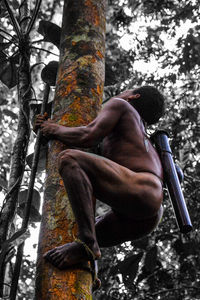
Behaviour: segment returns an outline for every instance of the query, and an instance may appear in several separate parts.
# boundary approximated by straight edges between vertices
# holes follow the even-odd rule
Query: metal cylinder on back
[[[168,133],[163,130],[157,130],[151,137],[151,139],[155,145],[155,146],[160,157],[163,168],[164,176],[164,180],[166,184],[170,198],[174,211],[176,218],[177,223],[181,232],[182,233],[186,233],[192,230],[192,225],[188,211],[182,191],[180,183],[180,179],[183,178],[183,174],[178,175],[177,171],[177,167],[175,166],[173,158],[171,149],[169,144]],[[182,171],[179,170],[178,172],[181,173]]]

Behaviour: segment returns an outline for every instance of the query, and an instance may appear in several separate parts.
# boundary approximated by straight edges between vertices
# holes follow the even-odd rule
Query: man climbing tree
[[[137,239],[153,231],[157,225],[162,215],[162,204],[163,193],[162,189],[163,171],[159,157],[147,136],[145,129],[146,125],[155,124],[164,114],[164,97],[155,87],[145,86],[126,91],[110,99],[98,116],[89,125],[71,128],[60,125],[42,115],[37,117],[36,128],[41,128],[42,134],[47,138],[61,141],[65,144],[67,149],[61,152],[58,159],[58,168],[69,196],[70,201],[78,226],[78,238],[74,242],[65,244],[50,250],[43,257],[59,269],[64,269],[81,262],[101,258],[100,247],[113,246],[126,241]],[[95,222],[95,198],[109,205],[111,210]],[[86,148],[97,145],[102,140],[102,156],[100,156],[74,149],[78,147]]]

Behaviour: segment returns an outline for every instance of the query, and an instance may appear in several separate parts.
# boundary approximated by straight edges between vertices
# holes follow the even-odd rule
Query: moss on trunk
[[[92,121],[96,116],[100,108],[102,99],[104,82],[105,32],[105,0],[65,0],[63,15],[63,20],[61,42],[61,51],[54,103],[53,118],[57,123],[67,126],[80,126],[85,125]],[[73,269],[65,271],[61,271],[45,262],[42,256],[45,252],[52,248],[72,241],[76,235],[77,229],[72,211],[61,178],[58,173],[57,166],[57,158],[59,153],[67,147],[60,142],[55,140],[50,142],[50,147],[48,152],[47,175],[42,218],[38,254],[36,286],[36,300],[63,299],[69,300],[74,299],[92,299],[91,291],[92,285],[91,273],[80,269]]]

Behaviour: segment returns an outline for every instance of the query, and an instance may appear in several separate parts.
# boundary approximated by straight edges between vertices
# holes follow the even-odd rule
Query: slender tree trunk
[[[60,124],[68,126],[80,126],[85,125],[92,121],[96,116],[101,104],[103,92],[104,78],[105,32],[105,0],[65,0],[63,14],[63,18],[61,42],[61,52],[53,114],[53,119]],[[48,154],[46,186],[44,200],[42,220],[39,243],[36,282],[36,300],[63,299],[92,299],[91,293],[92,281],[91,274],[87,271],[75,269],[61,271],[44,261],[43,254],[48,250],[65,243],[71,242],[76,234],[77,228],[71,208],[61,178],[58,173],[57,166],[57,156],[66,146],[55,140],[50,143]]]
[[[26,156],[30,133],[29,122],[29,102],[32,96],[31,87],[30,62],[30,55],[29,36],[23,35],[24,43],[19,43],[20,58],[19,62],[18,79],[18,88],[19,110],[18,126],[17,131],[17,136],[13,147],[11,160],[10,173],[9,184],[8,189],[10,192],[7,196],[6,201],[1,213],[0,220],[0,250],[3,243],[7,238],[9,233],[9,228],[12,222],[14,217],[17,204],[18,193],[23,176]],[[28,22],[27,15],[28,17],[28,6],[27,1],[22,0],[19,11],[20,13],[20,28],[22,33],[24,34],[26,30]],[[2,294],[2,289],[4,278],[5,265],[1,266],[0,275],[0,294]]]
[[[28,36],[24,36],[24,41],[23,45],[19,45],[20,49],[20,58],[18,76],[18,88],[19,110],[18,126],[17,131],[17,136],[13,147],[11,161],[9,184],[8,190],[12,189],[11,193],[8,195],[6,203],[1,214],[0,225],[0,245],[5,241],[8,231],[9,225],[14,215],[17,202],[17,198],[18,192],[22,178],[24,169],[26,155],[29,139],[30,134],[29,121],[29,103],[32,94],[31,89],[30,62],[30,51],[29,40]],[[24,33],[27,23],[28,7],[26,1],[24,1],[20,8],[21,31]]]

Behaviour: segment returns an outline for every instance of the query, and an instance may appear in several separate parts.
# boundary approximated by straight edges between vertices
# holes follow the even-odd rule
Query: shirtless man
[[[57,139],[64,143],[68,149],[61,152],[58,159],[58,167],[68,194],[78,227],[78,240],[55,248],[47,252],[44,256],[48,261],[60,269],[64,269],[74,264],[93,259],[99,259],[101,255],[100,247],[107,247],[116,245],[126,241],[132,241],[152,232],[158,224],[162,214],[162,205],[163,193],[162,186],[163,172],[158,154],[147,137],[144,124],[150,125],[157,122],[164,112],[164,96],[154,87],[145,86],[132,90],[128,90],[110,99],[96,118],[88,126],[76,127],[72,128],[59,125],[50,120],[46,120],[44,116],[37,116],[36,128],[41,128],[42,134],[49,139]],[[95,198],[109,205],[111,210],[95,222]],[[97,155],[74,149],[74,147],[88,148],[97,145],[101,140],[103,144],[102,157]]]

